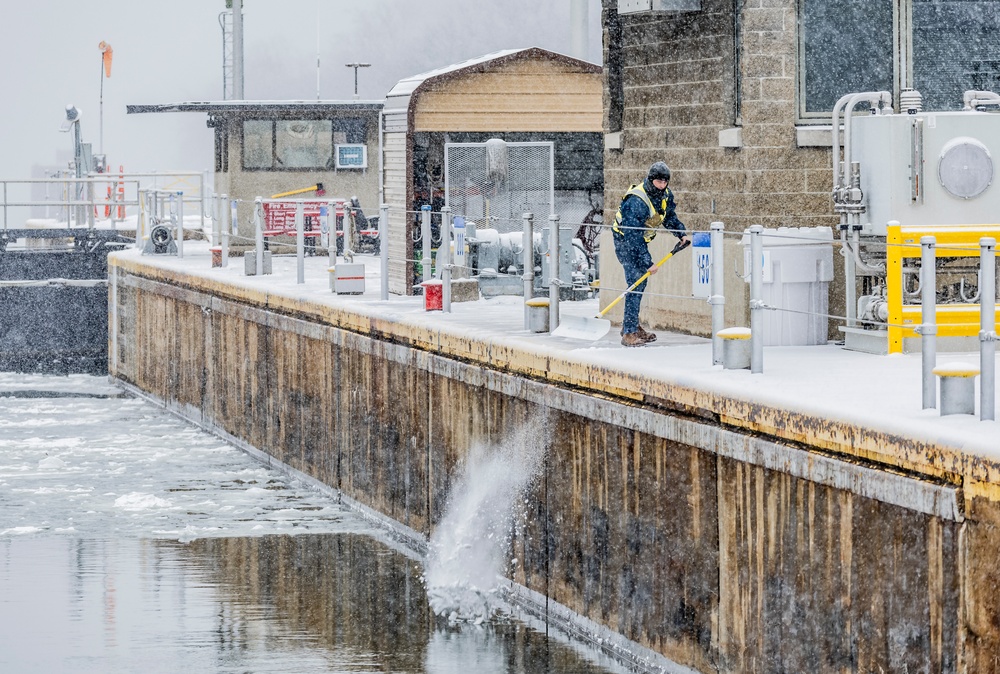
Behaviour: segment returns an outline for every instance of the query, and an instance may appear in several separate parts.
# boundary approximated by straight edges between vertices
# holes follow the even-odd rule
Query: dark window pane
[[[925,110],[953,110],[962,108],[962,94],[969,89],[1000,91],[1000,2],[992,0],[913,0],[913,65],[914,87],[923,94]]]
[[[829,113],[838,99],[846,93],[883,90],[892,91],[893,59],[892,41],[893,23],[892,0],[803,0],[801,23],[803,33],[804,107],[806,113]]]

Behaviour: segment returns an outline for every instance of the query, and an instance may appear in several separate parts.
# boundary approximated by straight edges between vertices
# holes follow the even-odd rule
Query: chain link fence
[[[535,214],[536,222],[545,220],[555,209],[554,170],[554,144],[550,142],[508,142],[493,139],[483,143],[445,143],[445,201],[454,214],[504,233],[521,230],[521,215],[527,211]]]

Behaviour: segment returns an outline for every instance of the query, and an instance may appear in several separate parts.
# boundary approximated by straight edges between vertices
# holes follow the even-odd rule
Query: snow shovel
[[[592,341],[600,339],[609,332],[612,322],[602,317],[607,313],[639,285],[652,274],[649,270],[593,318],[578,316],[561,316],[559,325],[551,334],[555,336]],[[654,265],[657,269],[678,252],[689,245],[688,241],[680,240],[671,251]]]

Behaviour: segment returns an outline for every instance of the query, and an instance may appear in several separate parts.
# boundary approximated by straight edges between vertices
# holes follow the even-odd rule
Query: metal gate
[[[454,214],[503,233],[522,230],[522,213],[533,212],[537,223],[555,212],[554,169],[554,144],[550,142],[508,142],[492,139],[484,143],[445,143],[445,201]]]

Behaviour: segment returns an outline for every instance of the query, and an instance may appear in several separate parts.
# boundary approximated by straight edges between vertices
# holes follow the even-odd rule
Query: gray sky
[[[3,101],[0,105],[0,179],[27,179],[38,166],[63,166],[72,156],[72,136],[59,130],[67,103],[81,109],[83,141],[92,143],[95,154],[103,150],[115,171],[122,163],[127,171],[211,169],[212,137],[203,113],[125,115],[125,105],[222,100],[222,42],[218,16],[225,8],[225,0],[101,0],[51,0],[47,2],[4,2],[0,33]],[[320,94],[323,99],[343,100],[353,98],[354,72],[345,62],[369,62],[373,66],[359,70],[359,98],[380,101],[397,81],[415,74],[502,49],[536,46],[567,54],[570,50],[570,0],[503,0],[499,2],[443,0],[244,0],[245,62],[245,96],[249,99],[316,99],[317,87],[317,43],[320,62]],[[600,63],[600,0],[589,0],[588,60]],[[109,42],[115,52],[111,77],[103,80],[99,42]],[[103,84],[103,126],[100,121],[102,80]]]

